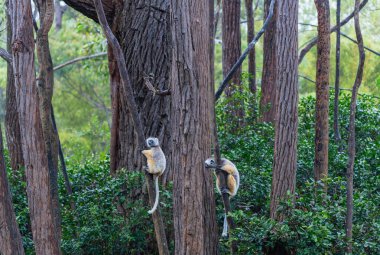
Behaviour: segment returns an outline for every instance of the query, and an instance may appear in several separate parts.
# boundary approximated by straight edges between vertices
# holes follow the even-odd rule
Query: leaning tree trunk
[[[223,1],[222,6],[222,42],[222,55],[223,71],[223,75],[225,78],[232,67],[239,58],[241,54],[241,44],[240,21],[240,0],[229,0],[227,1]],[[244,106],[239,100],[228,101],[228,111],[233,117],[234,122],[234,126],[239,127],[243,126],[244,120]],[[227,97],[231,97],[235,92],[242,91],[241,79],[240,78],[242,71],[240,66],[235,73],[228,86],[225,91]]]
[[[174,226],[175,232],[175,249],[174,254],[217,254],[217,232],[215,216],[215,208],[212,176],[204,167],[203,162],[211,154],[210,119],[210,109],[214,96],[211,89],[210,37],[212,37],[209,21],[209,1],[199,0],[171,0],[172,13],[173,58],[172,67],[172,132],[173,148],[172,167],[174,176],[173,199]]]
[[[268,26],[264,35],[264,39],[263,60],[263,68],[261,86],[260,112],[262,115],[262,121],[267,122],[274,122],[275,118],[276,110],[276,90],[275,86],[276,76],[276,47],[275,49],[276,41],[276,36],[275,38],[276,31],[277,9],[277,2],[274,8],[274,13],[272,18]],[[271,0],[265,0],[264,9],[265,14],[265,18],[268,16],[269,8]]]
[[[315,0],[315,4],[318,12],[318,33],[317,56],[316,79],[316,102],[315,141],[315,149],[314,172],[314,176],[316,181],[320,180],[328,175],[328,156],[329,134],[329,85],[330,63],[330,19],[329,0]]]
[[[276,23],[276,44],[277,54],[276,63],[277,69],[275,82],[277,87],[276,96],[277,114],[275,126],[275,135],[274,156],[272,186],[271,198],[270,213],[272,219],[282,220],[285,215],[277,213],[278,204],[281,199],[287,198],[287,191],[294,195],[296,179],[297,145],[298,110],[298,54],[297,50],[298,44],[298,1],[294,0],[280,0],[278,3],[278,17]]]
[[[3,144],[1,126],[0,129],[0,221],[1,225],[0,230],[0,254],[7,255],[24,255],[24,250],[22,244],[22,239],[19,230],[14,211],[10,189],[8,183],[6,169],[5,160],[3,152]]]
[[[31,3],[27,0],[10,0],[10,7],[13,32],[12,41],[13,71],[18,74],[15,80],[17,105],[18,112],[21,131],[22,147],[25,164],[25,171],[27,183],[27,192],[33,238],[35,245],[36,254],[60,254],[60,242],[55,219],[55,210],[52,196],[51,177],[49,170],[46,145],[44,141],[43,132],[40,115],[39,100],[37,90],[35,72],[33,26],[31,9]]]
[[[24,162],[22,152],[21,141],[21,137],[18,113],[17,112],[16,91],[14,83],[12,64],[7,63],[7,74],[6,97],[5,131],[6,135],[7,145],[9,153],[11,166],[12,170],[18,170],[19,168],[24,166]],[[11,52],[11,48],[12,30],[10,14],[9,9],[9,0],[6,1],[7,10],[6,14],[7,18],[7,48],[8,52]]]
[[[355,0],[355,15],[354,19],[355,23],[355,30],[358,44],[359,54],[359,63],[356,77],[352,92],[352,95],[350,107],[349,133],[348,144],[348,151],[347,174],[347,204],[346,227],[346,233],[347,245],[346,249],[348,254],[352,254],[352,246],[353,242],[352,237],[353,215],[353,188],[354,168],[355,154],[356,156],[355,146],[356,142],[355,137],[355,126],[356,104],[357,97],[358,91],[362,81],[365,58],[365,54],[359,19],[359,1]]]

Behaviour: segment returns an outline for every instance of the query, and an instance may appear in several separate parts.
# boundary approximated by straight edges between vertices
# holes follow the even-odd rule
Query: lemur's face
[[[208,168],[216,168],[217,166],[216,162],[215,162],[214,158],[208,158],[205,162],[205,167]]]
[[[146,142],[146,143],[149,148],[154,147],[160,146],[159,145],[159,140],[157,138],[151,137],[147,139]]]

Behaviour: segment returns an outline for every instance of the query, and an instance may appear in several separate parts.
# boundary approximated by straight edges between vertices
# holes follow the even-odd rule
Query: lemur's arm
[[[147,159],[152,159],[153,157],[153,151],[151,150],[144,150],[143,149],[142,154],[144,154]]]

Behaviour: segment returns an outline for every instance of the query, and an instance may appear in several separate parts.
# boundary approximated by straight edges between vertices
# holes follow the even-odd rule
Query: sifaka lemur
[[[164,154],[160,146],[159,145],[159,141],[158,139],[153,137],[149,137],[146,141],[147,146],[151,149],[147,150],[143,150],[142,153],[147,158],[147,162],[148,168],[146,169],[149,173],[153,175],[154,180],[155,184],[155,190],[156,194],[155,201],[153,208],[147,213],[152,214],[157,208],[159,200],[159,189],[158,180],[159,176],[161,176],[165,170],[166,166],[166,159]]]
[[[206,168],[210,168],[216,170],[222,170],[228,173],[226,183],[227,187],[223,188],[224,187],[220,187],[220,181],[218,175],[216,175],[217,179],[216,180],[216,184],[217,189],[220,194],[227,192],[230,196],[230,198],[234,197],[237,193],[240,183],[240,178],[239,173],[236,167],[232,162],[227,159],[223,158],[221,160],[221,165],[219,166],[218,167],[217,163],[214,158],[208,158],[205,162],[205,166]],[[224,218],[224,220],[222,236],[224,236],[224,237],[228,235],[228,229],[227,216],[225,213]]]

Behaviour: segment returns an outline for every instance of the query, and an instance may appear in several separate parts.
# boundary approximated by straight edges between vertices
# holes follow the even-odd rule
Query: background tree
[[[12,42],[13,72],[19,74],[15,80],[17,108],[18,109],[21,134],[23,155],[26,169],[27,191],[33,237],[35,244],[35,249],[37,254],[60,254],[60,238],[58,227],[55,220],[55,213],[52,195],[51,178],[53,178],[49,170],[46,146],[44,141],[43,130],[40,116],[39,101],[37,90],[34,66],[34,44],[33,31],[32,10],[30,1],[22,1],[10,0],[10,7],[12,27]]]
[[[9,186],[7,177],[5,160],[3,150],[2,132],[0,126],[0,220],[1,224],[0,233],[0,253],[4,255],[14,255],[18,254],[22,255],[24,254],[24,250],[22,245],[22,241],[15,215]]]
[[[287,192],[293,195],[295,191],[297,160],[297,139],[298,117],[298,61],[297,63],[298,34],[298,1],[288,0],[278,0],[278,17],[276,21],[276,43],[275,47],[277,56],[276,61],[277,70],[275,83],[277,88],[276,95],[277,115],[275,125],[275,134],[274,155],[272,185],[270,213],[272,219],[283,220],[285,214],[277,213],[279,200],[287,198]]]
[[[249,52],[248,63],[248,72],[250,76],[249,79],[249,88],[254,97],[253,107],[256,108],[256,90],[257,92],[256,83],[256,62],[255,49],[254,47],[250,53]],[[255,32],[255,28],[253,4],[253,0],[245,0],[245,4],[247,20],[247,42],[248,44],[253,40]]]
[[[174,169],[173,206],[175,238],[175,249],[174,254],[217,254],[217,234],[213,185],[213,179],[210,172],[205,169],[203,163],[210,154],[211,139],[210,118],[213,97],[210,87],[211,83],[210,42],[211,35],[209,12],[209,1],[197,0],[171,0],[171,7],[173,12],[172,27],[173,48],[172,77],[171,81],[172,93],[172,132],[173,146],[172,169]]]
[[[361,32],[359,17],[359,1],[355,0],[355,13],[354,20],[356,36],[358,44],[359,58],[359,62],[355,82],[353,87],[352,92],[350,107],[349,131],[348,142],[348,151],[347,174],[347,204],[346,227],[347,253],[352,255],[353,235],[352,237],[353,219],[353,187],[354,169],[354,165],[356,153],[356,148],[355,125],[357,97],[358,91],[362,81],[365,58],[365,55],[363,43],[363,38]]]
[[[315,4],[318,12],[318,38],[317,49],[318,55],[317,55],[316,78],[316,108],[315,137],[315,150],[314,173],[315,180],[319,180],[328,176],[328,155],[329,133],[329,85],[330,63],[330,19],[329,0],[315,0]]]
[[[21,138],[18,114],[17,112],[16,91],[14,84],[13,72],[12,67],[12,63],[7,63],[7,67],[6,96],[6,101],[5,130],[8,150],[10,155],[11,165],[12,169],[16,170],[20,167],[24,166],[24,162],[22,152],[21,142]],[[9,4],[7,0],[5,5],[8,11],[6,12],[7,28],[7,48],[8,52],[11,52],[11,47],[12,29],[10,17]]]
[[[240,27],[241,5],[240,0],[231,0],[227,1],[223,1],[222,6],[222,43],[223,51],[222,55],[223,59],[223,77],[225,78],[228,73],[232,67],[241,55],[241,38]],[[232,116],[236,116],[237,123],[236,121],[237,126],[242,126],[244,122],[244,110],[243,106],[240,101],[230,101],[228,109]],[[225,92],[228,99],[232,94],[238,91],[242,91],[241,82],[241,78],[242,70],[240,66],[234,74],[234,75]]]
[[[276,53],[275,54],[276,37],[275,37],[277,26],[276,28],[277,20],[277,2],[274,8],[274,13],[272,18],[269,23],[266,31],[264,35],[264,39],[263,46],[264,44],[263,54],[263,65],[261,85],[260,111],[262,115],[262,120],[266,122],[274,122],[275,118],[276,106],[276,89],[275,85],[276,77]],[[268,16],[269,8],[271,0],[264,0],[264,13],[265,18]]]
[[[340,82],[340,17],[341,1],[337,0],[336,15],[337,30],[336,33],[336,53],[335,78],[335,82],[334,103],[334,137],[336,142],[340,143],[341,138],[339,130],[339,104]]]

